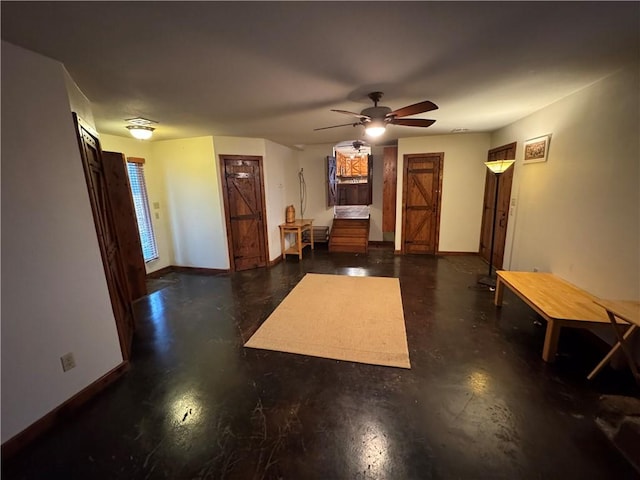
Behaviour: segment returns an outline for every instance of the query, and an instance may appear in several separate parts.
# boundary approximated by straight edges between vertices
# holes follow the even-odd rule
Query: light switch
[[[156,210],[160,208],[159,203],[160,202],[153,202],[153,208]]]
[[[159,214],[157,211],[155,214],[155,218],[158,219],[160,218]]]

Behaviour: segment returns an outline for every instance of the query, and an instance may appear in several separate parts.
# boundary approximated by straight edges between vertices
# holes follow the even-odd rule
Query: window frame
[[[154,231],[144,169],[145,158],[135,157],[127,157],[126,160],[127,173],[131,192],[143,257],[145,264],[153,261],[159,259],[159,254],[156,237]]]

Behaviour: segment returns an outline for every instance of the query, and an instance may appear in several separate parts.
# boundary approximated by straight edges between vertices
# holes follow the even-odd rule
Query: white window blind
[[[147,192],[142,162],[133,162],[127,161],[127,168],[135,210],[143,253],[144,261],[147,262],[158,258],[158,251],[152,225]]]

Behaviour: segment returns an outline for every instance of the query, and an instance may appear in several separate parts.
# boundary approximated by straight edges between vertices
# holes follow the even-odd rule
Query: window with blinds
[[[137,220],[139,233],[143,252],[144,261],[148,262],[158,258],[158,253],[157,246],[153,230],[143,167],[144,165],[144,159],[132,158],[130,156],[127,160],[127,168]]]

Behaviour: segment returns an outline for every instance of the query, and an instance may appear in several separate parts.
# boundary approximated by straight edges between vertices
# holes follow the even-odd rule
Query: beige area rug
[[[356,277],[320,274],[307,274],[246,343],[245,347],[286,352],[363,363],[406,368],[410,367],[399,280],[395,278],[367,277]]]

